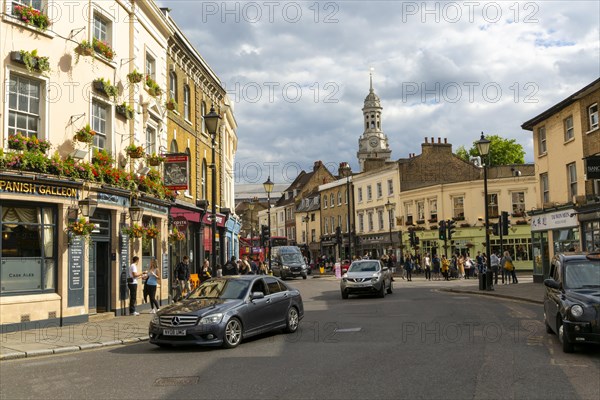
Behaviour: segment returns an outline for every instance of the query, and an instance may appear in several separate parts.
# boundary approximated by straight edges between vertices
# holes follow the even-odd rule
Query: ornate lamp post
[[[251,243],[250,250],[250,257],[252,260],[253,256],[253,225],[252,212],[255,207],[255,201],[258,199],[255,197],[248,203],[247,207],[250,212],[250,245]]]
[[[351,263],[352,259],[352,228],[351,217],[352,213],[351,206],[353,197],[351,197],[351,190],[350,179],[352,172],[350,165],[346,163],[341,169],[342,173],[346,176],[346,191],[347,213],[347,220],[348,242],[348,256],[347,258]]]
[[[487,173],[488,163],[483,161],[484,177],[484,207],[485,228],[486,250],[486,275],[491,273],[490,246],[489,225],[488,195]],[[491,141],[486,139],[482,131],[480,140],[476,142],[476,144],[479,154],[483,157],[488,156]],[[487,290],[493,290],[490,286]],[[483,278],[486,279],[487,277]]]
[[[267,194],[268,198],[268,228],[269,232],[268,251],[268,261],[269,271],[271,271],[271,228],[270,205],[270,195],[273,189],[274,185],[274,184],[270,179],[270,175],[267,180],[263,184],[264,189]]]
[[[217,226],[216,221],[216,199],[217,195],[216,172],[216,137],[218,129],[219,121],[221,119],[220,115],[215,112],[214,106],[211,106],[210,113],[204,116],[205,124],[208,131],[211,137],[211,143],[212,163],[210,167],[212,171],[212,192],[211,203],[212,207],[211,224],[212,235],[211,240],[211,259],[212,277],[217,275],[216,233]]]

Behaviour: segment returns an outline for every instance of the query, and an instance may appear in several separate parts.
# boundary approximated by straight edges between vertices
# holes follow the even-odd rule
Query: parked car
[[[271,268],[274,276],[282,277],[280,279],[286,279],[292,277],[302,277],[303,279],[307,279],[308,272],[308,268],[300,249],[296,246],[276,246],[271,249]]]
[[[600,344],[600,253],[586,254],[560,254],[555,257],[551,265],[550,277],[544,281],[546,288],[544,299],[544,318],[547,333],[557,333],[564,352],[569,353],[574,351],[574,343],[593,343]]]
[[[279,279],[271,276],[257,275],[215,277],[202,283],[183,300],[163,308],[155,314],[149,325],[149,342],[159,346],[191,345],[221,346],[231,348],[238,346],[243,339],[272,330],[284,329],[288,334],[296,331],[304,314],[302,297],[299,291],[290,287]]]
[[[391,271],[380,260],[357,260],[352,263],[347,271],[342,277],[340,284],[341,294],[343,299],[347,299],[350,294],[376,294],[380,297],[385,297],[386,292],[390,295],[393,291],[393,287]]]

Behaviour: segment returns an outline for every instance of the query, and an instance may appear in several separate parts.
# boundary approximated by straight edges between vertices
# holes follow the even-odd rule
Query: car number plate
[[[163,335],[168,336],[185,336],[186,334],[186,330],[184,329],[164,329],[163,331]]]

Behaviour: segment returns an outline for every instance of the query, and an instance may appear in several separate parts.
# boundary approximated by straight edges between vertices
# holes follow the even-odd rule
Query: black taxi
[[[569,253],[556,255],[551,265],[550,277],[543,282],[546,287],[544,299],[544,316],[547,333],[556,333],[562,345],[563,351],[567,353],[573,352],[575,343],[593,343],[600,344],[600,253],[580,254]]]

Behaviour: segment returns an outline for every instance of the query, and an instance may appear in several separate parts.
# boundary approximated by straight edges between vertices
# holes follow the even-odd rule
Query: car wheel
[[[239,345],[241,341],[242,337],[242,326],[240,321],[236,318],[232,318],[226,324],[223,343],[223,347],[228,348],[233,348]]]
[[[567,340],[564,330],[564,324],[561,320],[561,322],[558,329],[558,333],[559,339],[562,345],[563,352],[568,353],[572,353],[574,350],[574,345]]]
[[[383,298],[385,297],[386,292],[385,285],[385,281],[383,281],[381,285],[381,288],[378,294],[378,297]]]
[[[348,292],[344,290],[342,290],[341,293],[342,299],[348,299]]]
[[[393,292],[393,283],[394,282],[390,281],[390,284],[387,290],[388,295],[389,294],[392,294]]]
[[[299,316],[298,311],[295,307],[291,307],[288,312],[287,315],[286,326],[285,331],[288,333],[293,333],[298,329],[299,321]]]

